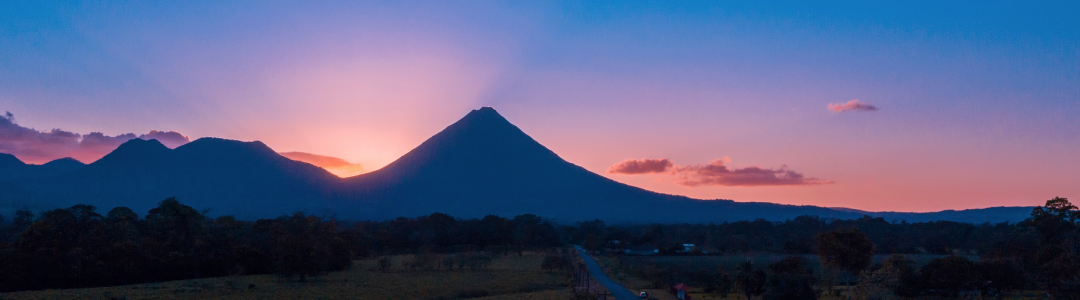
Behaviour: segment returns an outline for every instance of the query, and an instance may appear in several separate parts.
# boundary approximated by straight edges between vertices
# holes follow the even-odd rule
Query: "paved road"
[[[633,292],[612,280],[605,274],[596,261],[581,248],[575,245],[576,249],[586,265],[590,272],[592,277],[607,288],[614,295],[617,300],[639,300],[640,298]]]

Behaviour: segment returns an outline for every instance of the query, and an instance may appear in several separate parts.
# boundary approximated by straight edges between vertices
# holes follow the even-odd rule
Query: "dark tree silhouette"
[[[850,273],[856,277],[871,264],[872,260],[874,245],[868,237],[860,230],[853,228],[840,229],[818,235],[816,239],[818,244],[818,253],[822,262],[827,265]],[[848,290],[847,297],[850,299],[851,294],[850,285],[848,281]]]
[[[968,259],[961,256],[947,256],[949,257],[935,259],[931,261],[920,270],[921,280],[925,289],[933,291],[939,291],[946,296],[953,297],[957,295],[960,291],[974,289],[974,284],[980,281],[978,269],[975,263]]]
[[[1056,197],[1047,201],[1045,205],[1034,208],[1030,218],[1021,223],[1022,226],[1033,228],[1040,238],[1040,243],[1035,256],[1035,260],[1039,267],[1041,275],[1039,280],[1055,297],[1066,298],[1072,297],[1080,298],[1080,257],[1078,246],[1080,238],[1080,210],[1065,198]]]
[[[754,296],[761,295],[764,291],[765,284],[767,280],[767,275],[763,270],[755,269],[752,263],[748,261],[739,264],[736,268],[735,286],[750,300]]]
[[[1000,259],[990,259],[977,262],[977,266],[981,274],[981,278],[985,280],[984,293],[992,295],[1004,294],[1012,290],[1021,288],[1024,282],[1023,271],[1019,263],[1011,259],[998,258]]]
[[[168,198],[160,203],[158,207],[150,210],[146,217],[147,225],[149,230],[147,239],[149,254],[156,260],[160,262],[151,272],[159,278],[172,279],[197,278],[201,276],[200,269],[199,253],[206,250],[207,232],[205,217],[192,207],[181,204],[174,198]]]
[[[806,259],[802,257],[789,257],[769,265],[770,277],[767,282],[765,291],[761,298],[768,300],[817,300],[817,293],[813,288],[814,279],[812,270],[807,267]]]
[[[723,268],[719,268],[715,279],[713,279],[716,288],[714,292],[718,294],[721,298],[726,298],[729,293],[734,289],[735,281],[731,274],[727,270]]]

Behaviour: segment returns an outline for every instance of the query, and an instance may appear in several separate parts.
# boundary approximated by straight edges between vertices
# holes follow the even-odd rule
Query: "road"
[[[595,260],[584,250],[579,246],[575,245],[576,249],[586,265],[590,272],[592,277],[609,290],[617,300],[639,300],[638,295],[609,278],[603,271]]]

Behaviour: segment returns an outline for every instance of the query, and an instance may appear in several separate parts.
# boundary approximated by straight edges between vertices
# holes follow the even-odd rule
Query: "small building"
[[[691,300],[690,294],[688,293],[689,287],[683,283],[678,283],[670,288],[670,292],[675,295],[677,299],[684,300]]]
[[[682,244],[683,248],[681,252],[685,253],[689,253],[694,251],[695,249],[696,251],[696,245],[694,244]]]

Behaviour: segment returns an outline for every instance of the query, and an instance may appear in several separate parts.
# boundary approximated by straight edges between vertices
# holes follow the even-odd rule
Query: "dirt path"
[[[619,300],[636,300],[640,299],[635,293],[609,278],[595,260],[589,255],[579,246],[575,246],[576,249],[589,270],[593,278],[603,285]]]

